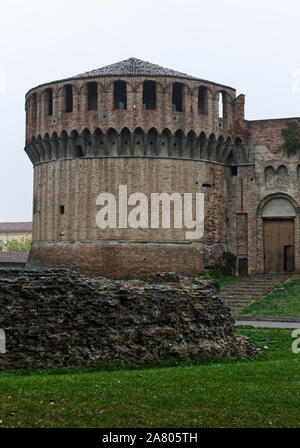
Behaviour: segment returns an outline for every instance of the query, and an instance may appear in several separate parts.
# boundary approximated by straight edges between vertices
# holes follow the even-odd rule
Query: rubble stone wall
[[[229,310],[218,297],[216,288],[211,281],[184,278],[172,273],[153,276],[144,281],[138,280],[112,280],[105,278],[91,279],[67,270],[25,271],[0,271],[0,328],[4,330],[6,335],[6,354],[0,354],[0,365],[2,369],[25,369],[80,366],[92,366],[102,363],[144,364],[161,359],[179,358],[192,359],[198,356],[235,357],[254,355],[256,351],[248,339],[235,334],[234,320]]]

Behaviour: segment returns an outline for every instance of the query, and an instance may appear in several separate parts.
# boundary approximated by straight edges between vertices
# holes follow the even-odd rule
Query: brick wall
[[[300,172],[298,155],[288,158],[282,153],[283,141],[281,133],[287,119],[246,121],[244,115],[245,95],[236,96],[235,89],[206,81],[165,78],[132,77],[123,79],[127,84],[127,110],[113,110],[113,82],[122,78],[95,78],[98,90],[98,110],[87,110],[87,84],[90,80],[76,80],[52,83],[31,90],[26,97],[27,120],[26,143],[44,139],[43,144],[38,143],[37,151],[41,153],[46,150],[50,139],[65,135],[66,139],[59,142],[58,157],[43,157],[34,168],[34,202],[37,209],[34,218],[33,246],[30,258],[31,265],[52,266],[56,263],[76,269],[81,265],[86,273],[112,275],[141,275],[162,269],[185,273],[197,273],[213,265],[224,248],[248,260],[249,274],[264,271],[263,224],[259,211],[261,204],[269,198],[284,194],[294,205],[297,210],[295,225],[296,268],[300,272],[299,188]],[[151,192],[184,193],[205,192],[205,234],[198,243],[186,244],[183,230],[122,229],[100,231],[95,225],[97,209],[95,205],[97,195],[106,191],[116,194],[119,184],[128,185],[129,193],[142,192],[149,196]],[[96,154],[91,142],[85,145],[85,158],[74,158],[70,146],[70,135],[76,135],[75,142],[83,142],[85,129],[92,135],[97,128],[107,136],[111,153],[105,155],[101,141]],[[153,79],[157,84],[157,110],[142,110],[143,81]],[[177,81],[184,83],[184,112],[171,113],[172,83]],[[230,164],[236,165],[236,160],[228,159],[220,162],[216,156],[219,150],[226,152],[238,136],[243,143],[236,147],[238,171],[234,176]],[[200,85],[208,87],[208,114],[198,114],[198,89]],[[73,85],[73,113],[64,112],[64,86],[67,82]],[[49,87],[53,89],[53,116],[47,116],[45,108],[46,91]],[[222,90],[226,94],[224,102],[226,113],[220,129],[218,109],[219,94]],[[152,128],[156,129],[149,140],[143,139]],[[245,149],[245,143],[249,153],[247,161],[242,153]],[[273,181],[266,180],[270,172],[275,172]],[[60,213],[60,205],[65,206],[65,214]],[[51,124],[53,117],[57,117],[56,125]],[[103,111],[108,115],[102,120]],[[193,135],[185,141],[184,136]],[[216,143],[220,136],[223,142]],[[103,259],[108,264],[104,268]],[[179,130],[182,137],[176,136]],[[113,128],[112,134],[106,132]],[[207,140],[211,134],[215,136]]]
[[[35,167],[34,192],[36,211],[33,217],[33,244],[30,255],[29,266],[54,266],[69,267],[93,275],[122,275],[139,276],[163,270],[172,270],[184,274],[197,274],[203,271],[205,267],[214,264],[225,247],[226,194],[223,167],[219,164],[188,160],[131,158],[107,158],[105,159],[82,159],[64,160],[42,164]],[[203,237],[191,245],[186,238],[187,228],[174,229],[171,219],[171,229],[162,229],[160,220],[160,229],[99,229],[96,224],[96,215],[100,208],[96,203],[97,195],[106,192],[112,193],[118,198],[119,185],[128,185],[128,195],[138,192],[144,193],[149,200],[149,218],[151,214],[151,193],[172,193],[177,192],[182,195],[186,193],[205,193],[205,224]],[[208,190],[202,185],[212,185]],[[208,260],[206,255],[209,250],[210,256]],[[63,204],[64,214],[60,213]],[[117,210],[117,223],[119,215]]]
[[[112,127],[119,133],[125,126],[132,132],[139,126],[147,133],[153,126],[160,133],[166,128],[175,133],[178,129],[182,129],[187,134],[191,129],[199,136],[202,131],[209,135],[214,132],[216,136],[223,135],[234,135],[233,116],[235,109],[235,120],[243,116],[243,103],[239,102],[235,108],[235,90],[228,87],[207,82],[174,79],[170,78],[124,78],[127,84],[127,110],[113,110],[113,82],[123,78],[116,78],[92,79],[98,84],[98,110],[87,110],[87,83],[91,80],[75,80],[68,82],[62,82],[54,83],[31,90],[26,97],[26,108],[28,117],[26,129],[26,142],[32,141],[33,136],[36,140],[39,135],[43,138],[47,133],[51,136],[54,131],[59,136],[63,130],[70,134],[75,128],[80,134],[86,127],[92,132],[99,127],[105,132]],[[143,81],[153,79],[157,84],[157,105],[156,110],[142,110]],[[184,99],[183,112],[172,113],[172,84],[179,81],[184,84]],[[208,87],[208,113],[198,115],[198,89],[200,85]],[[219,94],[221,90],[227,93],[227,115],[223,122],[223,130],[219,128],[219,118],[218,114]],[[64,85],[73,84],[73,112],[69,113],[65,112]],[[53,115],[47,117],[45,105],[47,88],[53,88]],[[32,95],[36,95],[36,115],[32,113]],[[108,121],[101,121],[100,112],[106,112],[108,116]],[[59,120],[55,126],[52,123],[53,116]],[[173,122],[173,115],[177,115],[177,121]]]

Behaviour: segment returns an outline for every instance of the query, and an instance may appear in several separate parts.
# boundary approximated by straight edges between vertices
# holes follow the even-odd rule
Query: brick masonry
[[[284,155],[281,132],[285,125],[286,119],[247,121],[244,116],[245,95],[236,96],[235,89],[211,82],[188,78],[139,76],[97,76],[97,70],[91,79],[84,77],[50,83],[31,90],[26,97],[27,122],[26,131],[26,150],[34,165],[34,196],[33,243],[28,266],[65,266],[91,275],[138,276],[162,270],[173,270],[185,275],[202,272],[215,264],[220,253],[226,248],[247,261],[249,274],[264,271],[263,225],[262,209],[269,199],[283,197],[292,203],[296,211],[295,224],[295,269],[300,272],[300,223],[299,202],[300,166],[299,155],[288,157]],[[200,240],[187,245],[183,230],[123,229],[100,231],[96,225],[96,198],[102,191],[117,194],[119,184],[128,185],[129,193],[142,192],[149,197],[152,192],[205,193],[205,233]],[[144,80],[155,80],[157,90],[156,110],[144,110],[142,106]],[[127,110],[114,110],[114,81],[125,80],[127,87]],[[183,112],[171,112],[172,86],[175,81],[183,83]],[[88,85],[90,81],[97,82],[98,96],[97,110],[88,110]],[[198,88],[207,86],[207,105],[205,113],[198,113]],[[65,98],[64,87],[67,83],[72,85],[73,99],[73,112],[65,112]],[[53,115],[47,115],[47,91],[51,87],[53,95]],[[219,93],[224,92],[224,118],[219,121]],[[82,152],[77,158],[74,152],[79,146]],[[232,167],[237,167],[237,173],[233,172]],[[66,213],[61,214],[61,205]]]

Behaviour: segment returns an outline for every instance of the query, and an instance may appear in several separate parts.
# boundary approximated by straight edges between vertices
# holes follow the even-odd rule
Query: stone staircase
[[[268,294],[277,286],[285,282],[294,276],[291,274],[286,274],[262,274],[248,277],[223,288],[220,293],[220,297],[231,310],[234,315],[238,313],[243,308],[249,304],[250,302],[259,300]]]

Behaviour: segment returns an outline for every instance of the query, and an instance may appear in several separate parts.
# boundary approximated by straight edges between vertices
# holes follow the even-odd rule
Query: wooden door
[[[264,247],[265,269],[265,273],[294,272],[294,221],[285,219],[272,219],[264,221]]]
[[[248,259],[246,258],[242,258],[244,259],[239,259],[238,266],[238,274],[241,275],[248,275]]]

